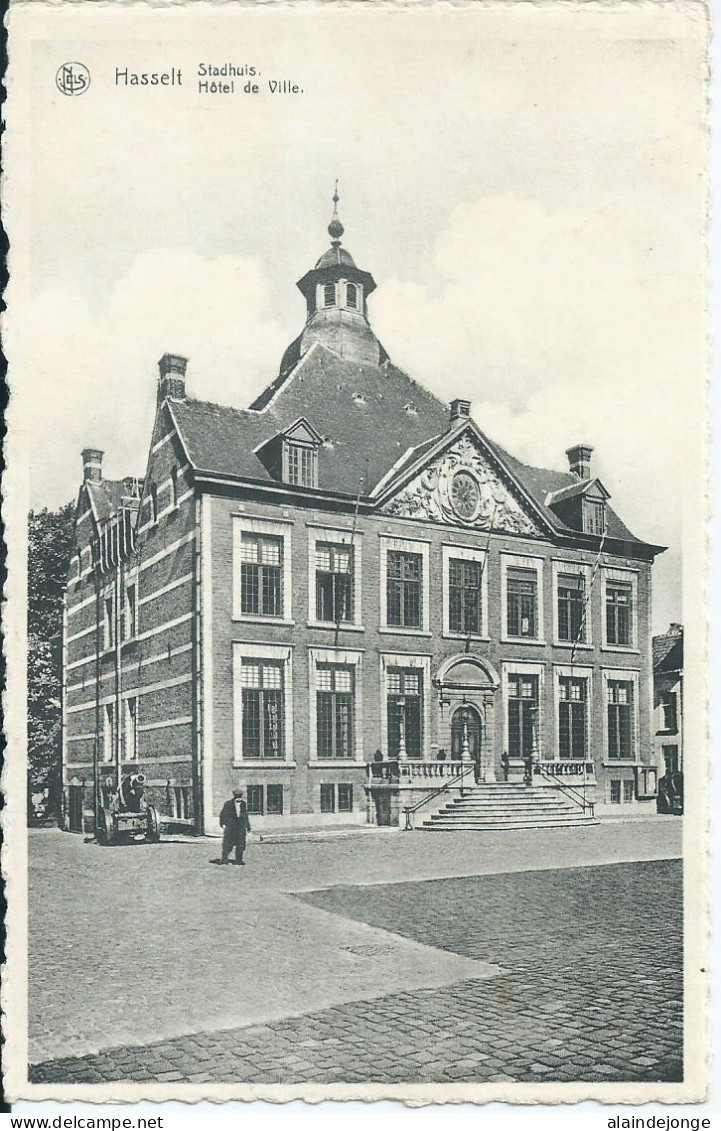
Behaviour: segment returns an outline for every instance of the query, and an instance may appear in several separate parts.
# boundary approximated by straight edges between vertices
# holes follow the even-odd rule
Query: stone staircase
[[[560,790],[516,783],[485,783],[466,788],[463,797],[458,796],[438,812],[421,819],[420,813],[415,827],[428,831],[471,830],[495,830],[578,827],[599,824],[588,809],[584,810]]]

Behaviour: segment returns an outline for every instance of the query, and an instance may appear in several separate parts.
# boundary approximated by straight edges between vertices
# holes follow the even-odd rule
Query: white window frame
[[[102,591],[101,597],[102,605],[102,636],[103,640],[102,651],[106,653],[115,649],[117,641],[117,634],[120,627],[117,623],[117,615],[115,586],[114,582]],[[107,616],[107,602],[110,602],[110,617]]]
[[[601,571],[602,583],[602,631],[601,635],[602,645],[602,650],[624,653],[638,653],[638,570],[604,566]],[[607,615],[606,611],[608,583],[615,581],[631,585],[632,612],[631,621],[631,645],[610,644],[607,640]]]
[[[330,527],[314,527],[309,530],[308,545],[308,624],[312,627],[334,630],[335,626],[333,622],[319,621],[317,615],[316,558],[316,544],[326,542],[350,546],[352,550],[353,586],[353,622],[341,622],[341,631],[363,632],[362,615],[362,533]]]
[[[553,591],[552,599],[553,609],[553,641],[555,646],[570,649],[574,647],[573,641],[561,639],[559,629],[559,615],[558,584],[560,576],[580,576],[584,577],[585,641],[578,642],[575,646],[576,650],[593,649],[593,627],[592,578],[593,572],[591,566],[584,563],[563,559],[552,559]]]
[[[140,698],[135,694],[123,696],[123,725],[122,748],[122,762],[138,762],[138,717]],[[128,734],[132,734],[132,754],[128,754]],[[134,718],[131,714],[129,705],[132,700],[135,704],[135,713]],[[132,728],[129,726],[132,721]]]
[[[276,645],[246,642],[233,642],[232,668],[233,672],[233,763],[235,767],[249,766],[271,768],[285,766],[295,766],[295,761],[292,757],[293,747],[293,651],[291,644]],[[282,759],[262,758],[243,758],[242,741],[242,697],[241,668],[243,659],[250,660],[265,660],[283,664],[284,729],[284,747]]]
[[[406,539],[390,535],[380,535],[380,633],[395,635],[430,636],[429,625],[430,581],[430,543],[426,541]],[[389,551],[398,551],[420,555],[422,560],[421,597],[421,627],[400,626],[389,625],[387,621],[387,568]]]
[[[510,698],[509,689],[509,676],[538,676],[538,717],[537,721],[538,743],[538,758],[542,761],[546,760],[543,745],[544,722],[545,718],[544,705],[544,689],[546,666],[543,662],[528,661],[520,662],[502,661],[502,701],[503,723],[503,751],[509,754],[509,731],[508,708]]]
[[[344,280],[343,295],[344,301],[343,305],[347,309],[363,313],[363,290],[362,285],[351,280]],[[348,299],[348,286],[354,286],[356,290],[356,306],[350,306]]]
[[[355,649],[331,648],[319,648],[309,647],[308,652],[309,694],[309,763],[311,767],[334,768],[352,767],[364,762],[363,736],[362,651]],[[353,668],[353,719],[354,757],[350,759],[327,759],[319,760],[317,745],[317,699],[316,672],[319,664],[327,664],[340,665]]]
[[[293,524],[246,516],[237,516],[233,517],[232,537],[233,541],[233,573],[232,616],[237,621],[267,624],[293,625],[292,614],[292,536]],[[243,613],[241,609],[241,540],[243,534],[254,534],[278,537],[282,539],[282,613],[280,617]]]
[[[442,543],[443,616],[443,636],[455,639],[465,639],[469,636],[475,640],[488,640],[488,555],[486,551],[458,544]],[[479,562],[481,566],[481,633],[468,634],[450,629],[450,559]]]
[[[602,764],[607,768],[622,767],[627,767],[638,764],[640,760],[639,742],[640,732],[639,691],[640,674],[638,670],[626,668],[609,668],[603,667],[601,671],[603,710],[603,741]],[[629,682],[633,684],[632,743],[632,751],[633,757],[629,759],[609,759],[608,708],[608,685],[610,681],[618,681]]]
[[[102,764],[109,764],[113,762],[114,758],[114,730],[117,725],[115,707],[115,703],[111,701],[103,703],[103,737],[102,760]]]
[[[528,645],[545,645],[544,582],[544,572],[545,558],[532,555],[514,555],[501,550],[500,554],[501,566],[501,615],[502,619],[501,636],[501,642],[506,643]],[[515,568],[533,570],[536,574],[537,598],[537,635],[533,637],[508,637],[508,609],[507,605],[508,585],[508,568]]]
[[[593,697],[593,665],[574,664],[572,665],[554,665],[553,687],[554,693],[554,707],[553,746],[547,760],[561,762],[573,761],[600,762],[603,758],[598,758],[592,747],[594,702]],[[560,759],[560,678],[586,679],[587,687],[586,708],[586,754],[584,759]]]
[[[316,310],[332,309],[340,306],[339,301],[339,284],[337,280],[336,282],[318,284]],[[331,284],[334,288],[334,301],[330,304],[326,304],[325,293],[325,287]]]
[[[388,730],[387,719],[388,673],[390,668],[418,669],[422,672],[423,686],[422,740],[421,761],[429,761],[431,752],[430,716],[431,678],[431,656],[426,654],[408,653],[380,653],[380,700],[381,748],[384,758],[388,758]],[[408,759],[413,763],[418,759]]]
[[[125,576],[123,590],[123,608],[122,612],[123,632],[123,642],[128,642],[133,640],[137,637],[138,633],[139,599],[139,576],[136,570]],[[130,632],[128,630],[128,611],[129,607],[127,594],[129,588],[134,588],[135,592],[135,599],[133,621]]]

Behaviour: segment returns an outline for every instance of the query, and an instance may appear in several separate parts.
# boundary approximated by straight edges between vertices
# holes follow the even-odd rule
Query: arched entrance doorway
[[[497,781],[495,758],[499,755],[494,707],[500,679],[492,664],[484,657],[468,652],[450,655],[440,665],[433,682],[438,691],[441,715],[438,736],[439,746],[445,749],[450,745],[453,761],[474,762],[476,780],[486,782]],[[464,732],[467,745],[464,751]]]
[[[454,711],[451,723],[451,735],[452,757],[453,761],[460,761],[465,757],[473,760],[475,767],[475,777],[478,782],[481,776],[482,720],[478,711],[470,705],[462,705]]]

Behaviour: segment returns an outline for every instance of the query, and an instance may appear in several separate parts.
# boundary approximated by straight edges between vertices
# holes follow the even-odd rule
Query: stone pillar
[[[483,780],[488,783],[497,781],[495,762],[494,741],[494,699],[490,696],[485,696],[484,701],[483,755]]]
[[[401,761],[407,760],[406,737],[405,700],[399,700],[399,741],[398,760]]]

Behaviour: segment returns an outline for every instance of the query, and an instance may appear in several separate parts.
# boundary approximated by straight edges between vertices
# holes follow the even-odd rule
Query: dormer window
[[[591,498],[584,498],[582,510],[583,520],[583,528],[584,532],[601,536],[605,533],[606,525],[606,512],[605,501],[601,499]]]
[[[256,455],[273,479],[306,488],[318,488],[318,452],[323,442],[323,438],[306,419],[301,417],[281,432],[277,434],[256,450]]]
[[[312,488],[317,486],[317,451],[315,447],[285,439],[284,444],[284,480],[295,485]]]
[[[357,309],[358,303],[358,294],[356,285],[352,283],[347,283],[346,288],[346,303],[349,309]]]
[[[335,283],[326,283],[323,288],[324,302],[324,307],[333,307],[336,303],[336,287]]]

